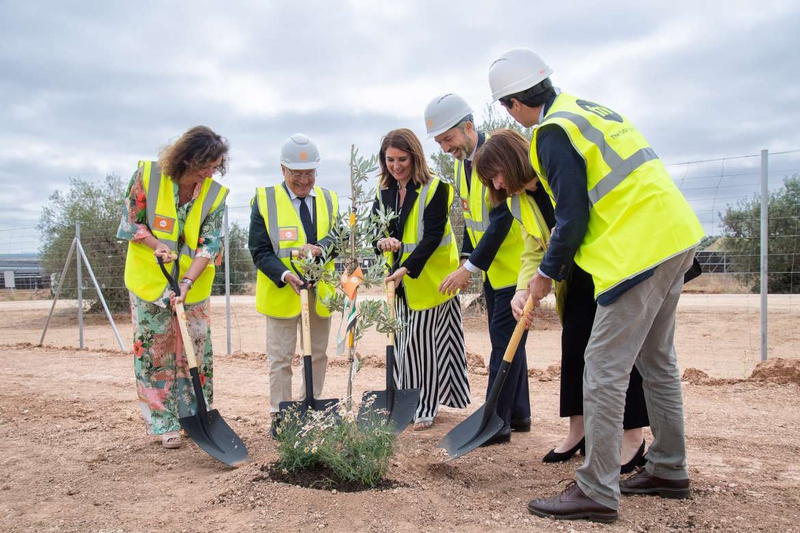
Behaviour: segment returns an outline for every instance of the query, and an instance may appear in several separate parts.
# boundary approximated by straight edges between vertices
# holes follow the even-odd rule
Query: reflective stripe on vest
[[[489,212],[490,208],[489,190],[479,179],[477,172],[473,167],[468,188],[464,162],[456,159],[456,181],[459,185],[459,194],[462,204],[464,220],[468,236],[474,248],[477,248],[479,243],[490,226]],[[519,259],[523,250],[523,245],[519,224],[513,222],[487,270],[480,272],[484,281],[488,278],[489,282],[493,289],[500,289],[516,285],[520,266]],[[468,189],[468,197],[464,197],[465,189]],[[472,218],[477,214],[481,219]],[[487,134],[487,140],[491,137]]]
[[[257,188],[254,200],[256,202],[275,254],[289,271],[293,272],[291,255],[293,251],[298,251],[308,240],[297,212],[292,203],[291,198],[281,184],[277,186]],[[258,269],[256,291],[256,307],[259,312],[270,317],[283,319],[297,317],[300,313],[300,298],[288,284],[279,287],[265,274]],[[338,213],[338,197],[333,192],[314,186],[317,240],[326,237],[336,221]],[[333,295],[335,290],[332,285],[321,281],[315,285],[315,311],[318,316],[325,318],[330,316],[331,312],[325,305],[325,300]],[[331,259],[324,267],[332,273],[334,269],[334,264]]]
[[[409,254],[416,250],[417,244],[422,240],[424,232],[424,209],[418,209],[417,218],[417,239],[415,243],[403,243],[403,252]],[[426,207],[432,198],[432,196],[429,197],[432,181],[431,181],[421,187],[417,200],[419,204]],[[447,246],[452,243],[452,230],[448,234],[447,229],[444,235],[438,246],[439,248]],[[447,223],[449,226],[449,217]]]
[[[584,117],[575,113],[560,111],[547,116],[547,120],[562,118],[574,123],[584,137],[597,146],[607,166],[611,169],[592,189],[588,191],[590,206],[595,204],[624,180],[629,175],[645,163],[659,158],[651,147],[643,147],[624,160],[606,141],[603,132],[595,127]]]
[[[163,175],[158,162],[140,161],[139,166],[142,170],[142,181],[146,196],[146,221],[153,236],[169,247],[171,251],[177,252],[179,237],[179,227],[175,202],[174,181],[168,176]],[[211,212],[223,204],[229,191],[211,178],[206,178],[203,182],[199,193],[188,213],[183,228],[184,244],[180,250],[179,277],[183,276],[188,270],[195,256],[201,226]],[[125,280],[127,287],[140,298],[153,303],[162,296],[167,283],[154,258],[152,249],[140,242],[130,241],[128,248],[128,255],[126,259]],[[210,294],[215,272],[214,261],[210,261],[196,279],[186,298],[186,303],[195,303],[205,300]]]
[[[591,205],[586,233],[575,255],[575,262],[593,277],[596,297],[620,284],[697,245],[704,233],[697,217],[646,140],[630,121],[606,107],[562,93],[557,96],[534,135],[530,150],[530,161],[546,191],[554,198],[537,153],[537,135],[544,127],[557,125],[567,134],[572,146],[583,158],[586,164],[587,188]]]
[[[435,307],[453,298],[452,294],[444,295],[438,291],[438,287],[447,275],[458,267],[458,255],[456,243],[452,237],[452,229],[449,218],[446,219],[445,229],[440,243],[428,259],[418,277],[414,279],[409,276],[403,278],[403,284],[408,305],[411,309],[419,311]],[[448,188],[448,197],[447,206],[451,205],[454,197],[454,189],[443,183],[437,178],[433,178],[429,183],[422,186],[402,230],[402,239],[403,244],[401,262],[406,260],[423,238],[423,217],[425,209],[431,202],[439,186],[444,186]]]

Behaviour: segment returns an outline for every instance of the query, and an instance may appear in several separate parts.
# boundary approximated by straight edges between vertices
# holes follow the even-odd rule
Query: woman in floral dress
[[[226,140],[205,126],[197,126],[186,132],[173,144],[162,151],[159,161],[140,161],[127,189],[124,213],[116,236],[129,241],[124,280],[130,292],[132,318],[134,329],[134,366],[139,404],[149,434],[160,436],[163,448],[180,448],[181,442],[179,417],[193,414],[196,405],[189,372],[173,307],[178,302],[185,303],[188,328],[198,361],[198,370],[206,401],[211,406],[213,398],[213,369],[210,327],[210,296],[215,267],[221,261],[224,203],[228,190],[210,177],[216,173],[225,174],[228,161],[228,145]],[[180,281],[180,294],[173,293],[157,263],[156,257],[161,257],[168,270],[173,270],[176,261],[180,266],[172,272]]]

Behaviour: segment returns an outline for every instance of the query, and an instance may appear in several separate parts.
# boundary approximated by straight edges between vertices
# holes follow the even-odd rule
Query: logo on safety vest
[[[167,217],[160,215],[156,215],[154,219],[154,230],[170,233],[172,232],[174,226],[175,220],[174,218]]]
[[[616,121],[622,124],[623,120],[621,116],[612,110],[605,106],[584,100],[576,100],[576,103],[579,107],[596,115],[606,120]]]
[[[470,211],[469,204],[468,200],[462,198],[461,201],[461,203],[463,211],[468,212]]]
[[[283,242],[284,241],[294,241],[298,240],[298,227],[283,227],[279,229],[279,241]]]

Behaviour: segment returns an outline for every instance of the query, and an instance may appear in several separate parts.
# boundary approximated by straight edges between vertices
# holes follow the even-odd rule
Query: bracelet
[[[192,286],[194,282],[195,281],[191,279],[185,277],[180,280],[180,283],[185,284],[187,285],[190,290]]]

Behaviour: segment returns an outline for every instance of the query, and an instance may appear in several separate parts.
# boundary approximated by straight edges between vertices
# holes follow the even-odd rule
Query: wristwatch
[[[180,283],[185,284],[187,285],[190,290],[194,282],[194,280],[185,277],[180,280]]]

